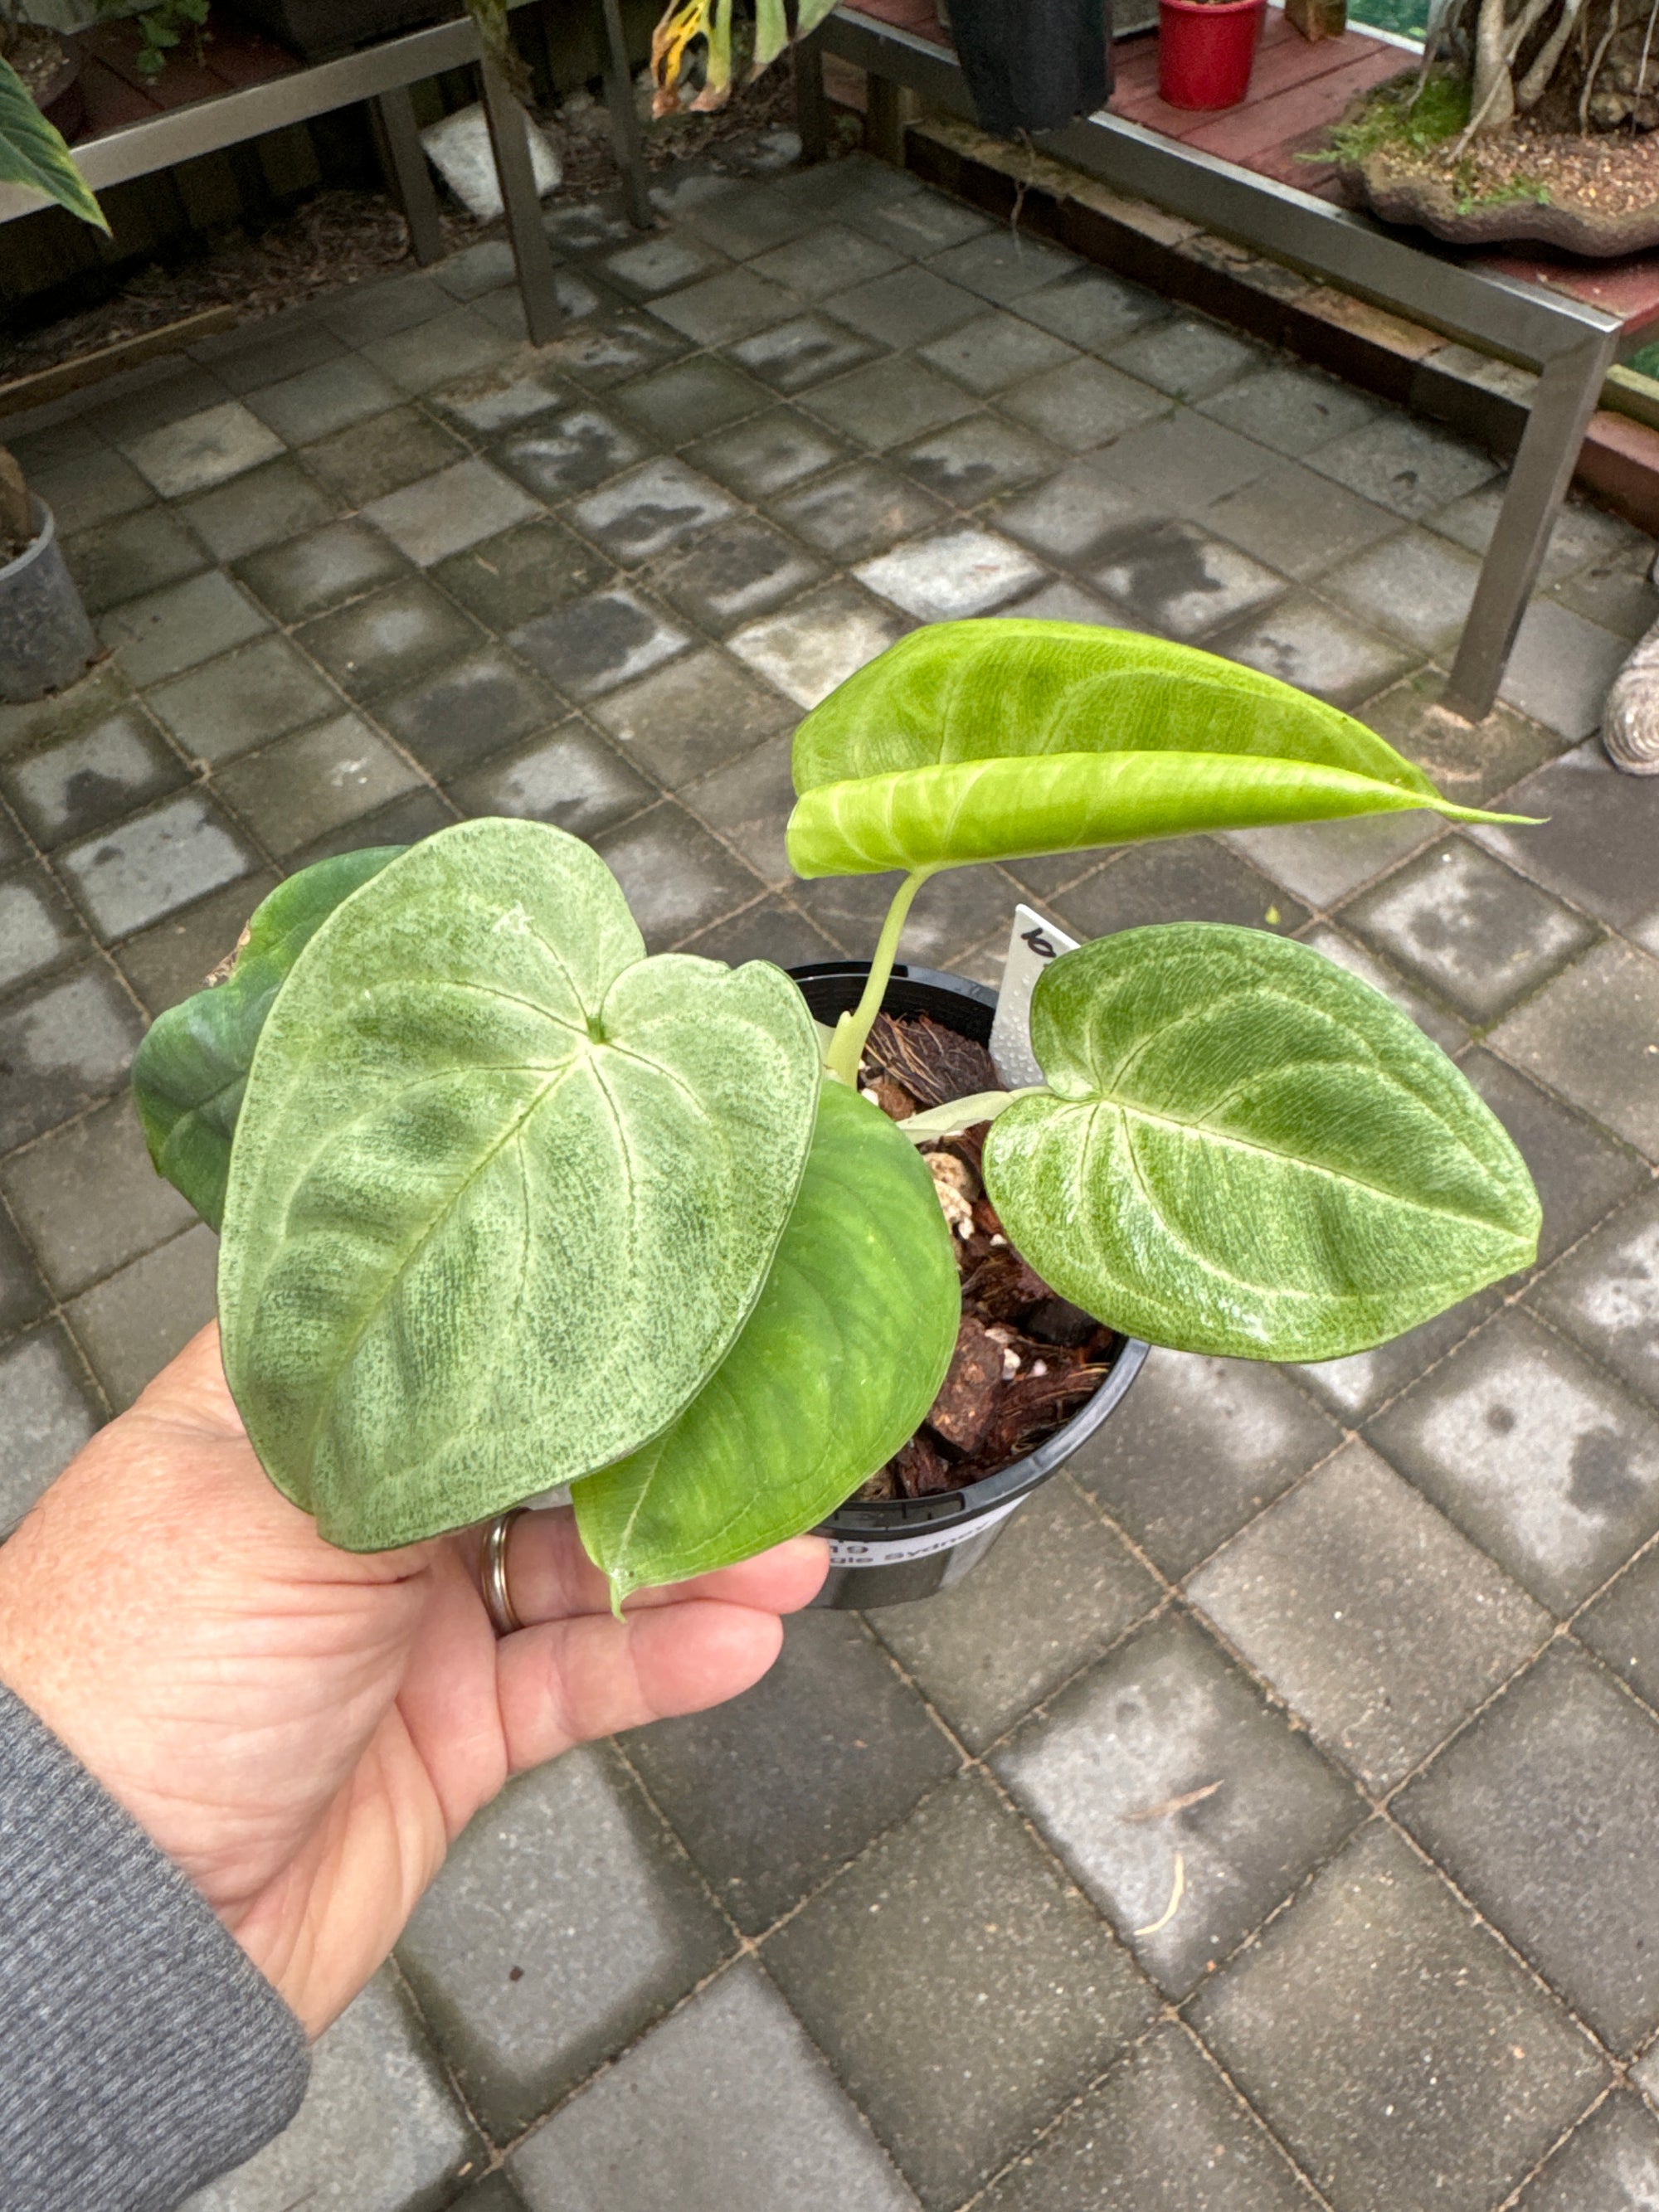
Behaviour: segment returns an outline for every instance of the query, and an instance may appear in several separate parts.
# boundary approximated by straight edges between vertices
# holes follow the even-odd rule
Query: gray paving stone
[[[511,633],[507,642],[546,674],[564,694],[577,701],[592,697],[660,665],[687,645],[688,637],[631,591],[620,588],[580,599],[533,620]]]
[[[1426,653],[1451,645],[1462,631],[1480,572],[1480,563],[1423,530],[1411,528],[1370,547],[1320,579],[1322,590],[1363,620],[1374,623]]]
[[[423,579],[414,578],[378,592],[341,610],[313,619],[297,633],[297,641],[355,699],[369,700],[408,685],[428,672],[478,647],[478,629]]]
[[[258,859],[204,793],[193,790],[172,798],[149,811],[61,850],[58,863],[100,936],[109,940],[125,936],[252,869]]]
[[[1394,1787],[1551,1636],[1552,1620],[1376,1455],[1357,1440],[1252,1522],[1191,1580],[1188,1593],[1251,1666],[1309,1725],[1316,1741],[1376,1793]]]
[[[1659,2024],[1659,1962],[1650,1937],[1659,1902],[1659,1866],[1651,1850],[1652,1810],[1659,1782],[1659,1718],[1624,1692],[1583,1652],[1564,1642],[1554,1646],[1401,1793],[1394,1810],[1475,1905],[1617,2052],[1632,2053]]]
[[[193,360],[209,365],[220,382],[239,394],[338,357],[348,349],[342,340],[302,307],[295,313],[266,315],[201,342],[191,349]]]
[[[921,357],[979,394],[987,396],[1021,380],[1077,358],[1074,348],[1018,316],[995,309],[980,316],[949,335],[920,349]]]
[[[515,268],[511,246],[506,239],[484,240],[452,255],[430,269],[429,275],[450,296],[466,301],[514,280]]]
[[[872,343],[818,315],[794,318],[731,344],[727,349],[732,358],[775,390],[792,395],[871,359],[878,349]]]
[[[706,529],[732,516],[736,503],[719,487],[676,459],[654,459],[577,501],[570,512],[580,528],[620,564],[628,567],[684,545]]]
[[[619,304],[617,295],[568,269],[555,266],[552,289],[558,312],[567,325],[610,314]],[[480,295],[474,304],[475,317],[508,343],[501,358],[509,359],[529,343],[529,331],[521,296],[515,285]],[[445,357],[451,363],[459,357],[459,348],[453,348]]]
[[[1176,920],[1207,920],[1291,932],[1305,919],[1302,908],[1237,854],[1211,840],[1155,841],[1128,848],[1060,894],[1054,919],[1085,939],[1127,927]]]
[[[607,696],[591,710],[594,719],[630,757],[672,789],[755,747],[797,719],[792,708],[771,689],[751,679],[716,647],[705,647]]]
[[[316,441],[302,447],[300,456],[309,473],[321,480],[345,505],[358,507],[465,457],[467,449],[462,442],[418,408],[403,404],[321,437],[311,432]]]
[[[1570,495],[1562,507],[1552,532],[1540,573],[1540,584],[1547,586],[1598,559],[1609,561],[1632,551],[1633,541],[1640,536],[1627,522],[1592,506],[1582,498]],[[1497,529],[1508,483],[1502,480],[1491,483],[1455,501],[1435,517],[1434,528],[1483,556]],[[1650,550],[1642,566],[1651,563]]]
[[[544,227],[556,247],[576,253],[591,252],[604,246],[617,246],[636,236],[618,207],[599,198],[570,204],[556,204],[543,216]]]
[[[187,1228],[196,1218],[194,1209],[153,1169],[131,1096],[124,1093],[13,1157],[0,1171],[0,1184],[14,1217],[29,1239],[46,1279],[59,1297],[69,1297]]]
[[[1215,643],[1226,655],[1340,706],[1352,706],[1401,673],[1412,658],[1408,649],[1389,642],[1355,624],[1308,592],[1291,592],[1272,610]]]
[[[1530,774],[1505,797],[1505,810],[1536,818],[1527,825],[1481,828],[1477,839],[1516,869],[1617,928],[1628,930],[1652,909],[1654,888],[1653,854],[1659,833],[1659,792],[1649,780],[1620,775],[1613,769],[1598,742],[1582,744]]]
[[[292,734],[236,758],[217,777],[218,789],[270,853],[280,860],[420,785],[418,772],[358,716],[348,712],[313,728]]]
[[[465,1830],[409,1923],[398,1957],[473,2110],[496,2141],[507,2142],[708,1975],[735,1946],[729,1929],[613,1750],[594,1744],[570,1753],[514,1783]]]
[[[956,330],[984,312],[981,298],[927,270],[904,268],[845,289],[821,302],[825,313],[882,346],[898,347],[918,345]]]
[[[880,453],[973,412],[974,402],[956,382],[904,356],[876,361],[802,397],[801,405],[843,436]]]
[[[264,868],[240,878],[125,941],[115,954],[116,963],[151,1016],[205,987],[208,976],[234,950],[242,927],[257,905],[275,889],[279,879],[275,869]]]
[[[1443,672],[1431,668],[1419,670],[1360,706],[1358,716],[1425,769],[1443,794],[1467,805],[1484,805],[1565,749],[1560,737],[1502,705],[1480,726],[1469,725],[1439,709],[1446,680]]]
[[[1194,2016],[1200,2033],[1278,2136],[1341,2212],[1388,2212],[1431,2203],[1448,2212],[1488,2212],[1591,2102],[1607,2075],[1589,2042],[1394,1834],[1372,1824],[1247,1954],[1200,1992]],[[1355,2074],[1353,2052],[1365,2051],[1364,2074]]]
[[[410,844],[449,826],[459,817],[458,811],[445,795],[430,786],[421,785],[366,814],[354,817],[286,858],[287,871],[295,873],[320,859],[379,845]]]
[[[174,498],[208,489],[282,453],[282,437],[240,400],[228,400],[120,443],[126,458],[163,498]]]
[[[1112,349],[1112,362],[1129,374],[1175,398],[1197,401],[1208,398],[1263,363],[1263,349],[1202,316],[1176,315],[1136,333]],[[1204,411],[1224,422],[1229,418],[1210,407]],[[1248,420],[1232,425],[1251,435]]]
[[[1547,1264],[1608,1212],[1616,1203],[1645,1184],[1645,1170],[1631,1152],[1492,1055],[1477,1048],[1462,1058],[1462,1070],[1507,1129],[1530,1170],[1541,1202],[1543,1219],[1539,1247],[1540,1264]],[[1618,1367],[1617,1327],[1610,1320],[1597,1326],[1597,1340],[1603,1362]],[[1559,1319],[1569,1310],[1572,1297],[1563,1281],[1564,1301],[1551,1310]],[[1606,1264],[1616,1273],[1620,1263],[1609,1249]]]
[[[1650,1045],[1659,1043],[1659,961],[1616,939],[1609,939],[1507,1018],[1492,1036],[1493,1047],[1626,1139],[1648,1158],[1659,1162],[1659,1091]]]
[[[9,992],[36,981],[86,955],[93,948],[82,926],[45,869],[36,866],[0,878],[0,992]]]
[[[886,465],[868,462],[857,464],[768,501],[769,510],[780,522],[817,550],[848,563],[872,556],[934,523],[946,520],[950,510],[939,501]]]
[[[973,240],[949,247],[930,258],[929,266],[945,277],[1000,304],[1009,304],[1079,268],[1077,257],[1006,227],[986,232]]]
[[[376,717],[435,777],[446,781],[562,719],[565,711],[555,695],[506,652],[492,646],[380,704]]]
[[[1626,561],[1596,562],[1553,587],[1547,596],[1601,629],[1635,643],[1659,617],[1659,594],[1651,581],[1649,562],[1633,568]]]
[[[155,497],[147,480],[122,457],[100,443],[90,449],[28,472],[30,486],[52,510],[60,532],[65,535],[106,522],[148,504]]]
[[[1329,924],[1321,924],[1302,933],[1303,940],[1389,998],[1449,1054],[1456,1054],[1468,1043],[1469,1032],[1467,1023],[1436,997],[1409,984],[1393,965]]]
[[[784,611],[746,624],[728,640],[732,652],[803,708],[808,710],[911,626],[896,615],[887,612],[848,582],[836,580],[807,594]]]
[[[981,1776],[968,1775],[940,1792],[883,1838],[765,1944],[763,1960],[928,2207],[954,2206],[1028,2144],[1034,2133],[1101,2071],[1147,2021],[1154,2000],[1121,1948]]]
[[[1650,1185],[1544,1277],[1528,1301],[1651,1402],[1659,1403],[1659,1189]]]
[[[300,2113],[289,2128],[246,2164],[191,2197],[179,2212],[288,2212],[297,2204],[316,2212],[441,2212],[461,2180],[480,2163],[481,2148],[389,1974],[380,1974],[313,2049],[311,2086]]]
[[[1000,616],[1079,623],[1093,623],[1113,628],[1121,627],[1121,613],[1096,595],[1072,583],[1064,581],[1047,584],[1039,591],[999,611]],[[1070,873],[1072,862],[1089,862],[1091,856],[1083,854],[1051,856],[1058,866]]]
[[[735,966],[756,958],[787,967],[837,958],[840,950],[794,907],[776,896],[763,899],[686,939],[682,950]]]
[[[223,399],[225,388],[210,371],[184,355],[149,362],[111,381],[112,396],[93,404],[81,418],[81,428],[114,445],[203,410]]]
[[[1000,404],[1010,413],[1065,449],[1081,454],[1167,415],[1170,403],[1156,391],[1104,363],[1082,356],[1027,379],[1000,395]]]
[[[1341,1840],[1364,1814],[1363,1802],[1188,1618],[1171,1614],[1139,1632],[1054,1698],[1051,1705],[993,1757],[993,1765],[1151,1975],[1172,1997],[1181,1996],[1232,1952]],[[1219,1781],[1221,1789],[1176,1809],[1158,1810]],[[1160,1927],[1179,1880],[1179,1910]]]
[[[291,447],[309,446],[340,430],[395,408],[404,396],[398,386],[366,360],[354,354],[319,365],[247,395],[246,408]]]
[[[1057,1686],[1152,1609],[1163,1595],[1158,1584],[1063,1474],[1043,1486],[1009,1522],[990,1553],[958,1586],[921,1603],[883,1607],[870,1615],[870,1625],[972,1750],[981,1751]]]
[[[311,661],[284,637],[267,636],[149,691],[146,702],[186,752],[208,763],[216,763],[301,725],[338,711],[339,697]]]
[[[697,345],[719,346],[784,319],[797,310],[801,303],[792,292],[755,275],[744,266],[708,277],[650,303],[649,311]]]
[[[893,453],[896,463],[935,493],[961,507],[973,507],[996,494],[1008,492],[1045,476],[1059,465],[1062,457],[1042,439],[983,412],[927,434]]]
[[[0,1203],[0,1336],[8,1336],[43,1317],[52,1300],[33,1257],[3,1203]]]
[[[1109,272],[1083,264],[1035,291],[1023,295],[1017,305],[1019,315],[1071,343],[1098,353],[1108,352],[1133,331],[1169,314],[1170,304],[1157,295]]]
[[[1300,457],[1334,438],[1355,430],[1373,418],[1378,410],[1371,400],[1335,380],[1283,362],[1274,362],[1230,383],[1200,403],[1200,412],[1291,459]]]
[[[135,702],[132,688],[118,668],[106,659],[96,664],[65,691],[52,694],[36,702],[0,706],[0,758],[9,758],[73,733],[86,732],[112,714],[131,708]]]
[[[747,265],[759,276],[785,286],[802,299],[816,301],[885,274],[898,265],[902,257],[891,247],[841,224],[831,222],[805,232],[753,258]]]
[[[576,835],[589,838],[656,800],[658,791],[620,757],[614,749],[574,717],[542,738],[496,757],[451,784],[450,796],[465,814],[525,817],[550,822]]]
[[[431,572],[436,580],[479,621],[498,633],[506,633],[548,609],[586,594],[614,577],[614,566],[593,548],[562,525],[544,516],[522,524],[441,562]]]
[[[1425,981],[1474,1022],[1488,1024],[1596,942],[1595,925],[1543,894],[1474,843],[1455,835],[1438,842],[1343,907],[1343,924],[1379,946],[1408,973]]]
[[[925,256],[984,233],[993,227],[988,217],[939,191],[926,190],[884,204],[853,211],[849,219],[871,235],[886,240],[904,254]]]
[[[770,406],[738,425],[698,439],[685,453],[688,463],[746,499],[757,500],[778,493],[848,458],[849,448],[789,407]]]
[[[777,1992],[756,1966],[745,1964],[724,1975],[582,2093],[515,2153],[510,2169],[532,2212],[641,2212],[672,2203],[678,2212],[767,2212],[786,2204],[794,2212],[904,2212],[916,2203]]]
[[[61,1327],[54,1323],[24,1334],[0,1351],[0,1387],[7,1408],[7,1420],[0,1429],[0,1535],[9,1532],[99,1427],[103,1413]]]
[[[125,600],[155,590],[201,570],[208,562],[203,546],[167,507],[147,507],[63,541],[64,556],[89,614],[99,614]]]
[[[1317,582],[1343,558],[1401,528],[1399,517],[1318,477],[1297,462],[1282,463],[1195,511],[1204,525],[1298,582]]]
[[[773,404],[771,390],[718,356],[699,355],[629,383],[616,392],[611,404],[649,438],[673,448],[756,413]]]
[[[538,503],[483,459],[475,457],[385,495],[363,509],[364,520],[383,533],[411,561],[423,568],[537,515]]]
[[[1206,2057],[1178,2027],[1168,2024],[1154,2033],[1070,2112],[1030,2154],[1009,2167],[982,2199],[985,2212],[1306,2212],[1310,2202],[1290,2165]]]
[[[236,563],[237,577],[283,623],[294,623],[327,610],[407,573],[407,564],[396,548],[366,520],[351,518],[333,521],[307,535],[258,550]]]
[[[1516,2201],[1517,2212],[1644,2212],[1645,2206],[1659,2200],[1659,2128],[1637,2097],[1616,2091],[1554,2155]]]
[[[996,517],[999,526],[1049,560],[1069,565],[1085,565],[1098,561],[1125,538],[1163,520],[1170,510],[1155,494],[1133,490],[1116,479],[1109,456],[1073,465],[1030,492],[1000,507]]]
[[[1501,699],[1575,743],[1599,726],[1606,696],[1628,654],[1629,641],[1547,598],[1531,602],[1516,635],[1500,691]]]
[[[759,1684],[732,1703],[697,1715],[659,1723],[627,1738],[627,1753],[718,1899],[747,1935],[760,1934],[956,1771],[957,1757],[922,1705],[853,1616],[812,1611],[788,1621],[781,1656]]]
[[[987,614],[1042,580],[1042,568],[1024,549],[994,532],[971,526],[957,526],[924,538],[914,539],[860,565],[853,573],[868,589],[921,621],[948,621]]]
[[[200,1221],[184,1233],[112,1274],[73,1300],[65,1310],[70,1324],[110,1401],[118,1412],[131,1403],[152,1378],[216,1312],[217,1237]]]
[[[372,285],[356,286],[322,302],[317,311],[325,325],[350,346],[358,347],[442,313],[451,304],[450,297],[431,272],[410,272],[397,278]]]
[[[1650,1547],[1624,1570],[1573,1623],[1574,1634],[1652,1707],[1659,1708],[1659,1605],[1656,1605],[1656,1593],[1659,1591],[1659,1553]],[[1659,2069],[1650,2057],[1647,2086],[1650,2097],[1659,2085]]]
[[[685,803],[747,862],[764,883],[778,888],[793,881],[786,848],[785,830],[795,796],[791,770],[792,733],[785,732],[771,738],[682,790]]]
[[[182,501],[179,512],[220,562],[234,562],[266,545],[278,544],[321,525],[336,514],[337,501],[310,478],[292,457],[285,456],[251,471],[229,483]]]
[[[124,1079],[144,1025],[136,1009],[108,968],[93,961],[0,1006],[0,1061],[9,1072],[0,1096],[0,1152],[39,1135],[116,1089]]]
[[[720,197],[686,211],[684,228],[738,259],[744,260],[810,228],[821,218],[810,206],[795,206],[763,184],[738,185]]]
[[[619,284],[630,296],[642,298],[678,287],[724,265],[715,254],[683,237],[661,234],[644,239],[605,256],[602,264],[608,276]]]
[[[1224,841],[1310,907],[1329,909],[1442,833],[1441,818],[1426,811],[1225,833]]]
[[[1170,410],[1164,401],[1161,416],[1127,431],[1114,445],[1107,464],[1116,480],[1157,504],[1161,513],[1194,516],[1224,495],[1267,472],[1275,459],[1267,449],[1187,409]]]
[[[1370,1425],[1373,1440],[1432,1500],[1539,1600],[1563,1616],[1585,1599],[1659,1528],[1659,1421],[1554,1334],[1513,1308],[1494,1318]]]
[[[1439,427],[1403,414],[1389,413],[1315,450],[1307,461],[1310,468],[1409,520],[1421,520],[1441,507],[1485,483],[1498,471],[1490,457]]]
[[[1184,641],[1192,641],[1273,599],[1285,589],[1283,578],[1221,539],[1209,536],[1195,523],[1177,521],[1129,540],[1092,574],[1092,581],[1130,617],[1126,625]]]
[[[667,950],[757,896],[761,886],[744,867],[673,801],[667,800],[592,841],[620,882],[651,951]]]
[[[150,684],[188,669],[270,628],[270,622],[222,571],[211,570],[130,601],[106,614],[97,626],[100,641],[118,657],[123,673],[134,684]]]
[[[477,437],[492,437],[556,409],[568,409],[579,397],[574,388],[539,366],[521,375],[512,374],[517,364],[509,361],[495,370],[481,372],[446,390],[431,394],[430,402]]]
[[[740,516],[712,532],[687,554],[656,574],[656,586],[677,610],[704,628],[721,635],[749,619],[771,611],[825,574],[825,566],[758,517]]]

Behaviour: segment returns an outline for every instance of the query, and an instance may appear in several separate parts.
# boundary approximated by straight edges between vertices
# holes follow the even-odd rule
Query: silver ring
[[[524,1625],[514,1608],[508,1589],[507,1571],[508,1540],[513,1523],[529,1509],[520,1506],[500,1516],[489,1525],[484,1541],[481,1578],[483,1600],[488,1617],[498,1639],[520,1631]]]

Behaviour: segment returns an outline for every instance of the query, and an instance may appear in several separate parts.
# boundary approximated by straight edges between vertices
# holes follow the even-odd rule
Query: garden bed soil
[[[923,1148],[951,1228],[962,1287],[963,1313],[951,1367],[923,1427],[855,1493],[857,1504],[927,1496],[965,1488],[1028,1455],[1072,1419],[1106,1378],[1123,1339],[1054,1292],[1012,1247],[981,1182],[981,1163],[988,1121]],[[872,1028],[860,1073],[864,1094],[896,1121],[931,1107],[1003,1085],[987,1048],[924,1015],[893,1018],[883,1013]]]

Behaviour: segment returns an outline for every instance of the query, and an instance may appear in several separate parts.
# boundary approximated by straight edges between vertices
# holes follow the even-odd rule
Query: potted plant
[[[1159,0],[1158,62],[1160,96],[1171,106],[1188,110],[1220,110],[1239,104],[1245,97],[1265,15],[1265,0]]]
[[[581,1536],[617,1598],[744,1557],[825,1518],[905,1453],[952,1385],[969,1331],[943,1190],[1098,1344],[1136,1340],[1260,1359],[1319,1360],[1377,1344],[1531,1260],[1538,1201],[1510,1139],[1452,1064],[1387,999],[1309,948],[1258,931],[1191,923],[1127,931],[1055,959],[1034,994],[1030,1041],[1044,1080],[911,1114],[880,1090],[902,1057],[949,1054],[925,1029],[871,1052],[883,1006],[907,1013],[897,939],[916,889],[942,868],[1141,838],[1421,807],[1474,821],[1364,726],[1266,676],[1159,640],[1064,623],[991,620],[939,625],[904,638],[809,714],[796,733],[790,855],[801,875],[905,871],[871,962],[825,1025],[781,969],[646,952],[619,889],[591,848],[534,821],[472,820],[421,842],[324,861],[283,884],[256,913],[227,979],[157,1019],[138,1054],[133,1080],[155,1163],[222,1233],[218,1295],[227,1376],[266,1472],[347,1549],[386,1548],[489,1518],[568,1480]],[[980,1190],[917,1149],[973,1144]],[[860,1510],[906,1524],[918,1500],[889,1494]]]

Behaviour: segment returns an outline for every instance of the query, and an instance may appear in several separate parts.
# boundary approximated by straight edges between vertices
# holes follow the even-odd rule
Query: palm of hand
[[[766,1671],[781,1639],[777,1613],[806,1602],[823,1576],[824,1547],[811,1539],[645,1600],[618,1622],[565,1514],[536,1515],[514,1528],[510,1586],[526,1630],[498,1644],[477,1594],[476,1531],[374,1556],[339,1553],[263,1476],[225,1385],[213,1328],[194,1340],[128,1413],[99,1434],[0,1552],[0,1678],[26,1700],[186,1875],[314,2034],[337,2014],[388,1952],[454,1835],[508,1777],[581,1741],[735,1695]]]

